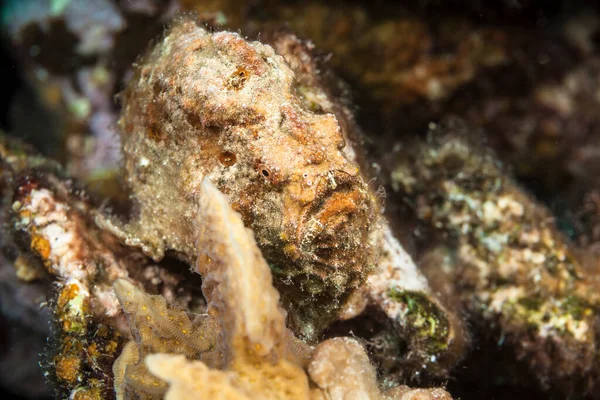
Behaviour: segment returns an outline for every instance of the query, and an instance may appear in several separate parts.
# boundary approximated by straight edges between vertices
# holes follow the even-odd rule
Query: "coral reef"
[[[14,262],[17,275],[21,280],[30,280],[49,275],[54,276],[57,287],[49,297],[53,310],[53,327],[51,348],[47,353],[45,363],[52,380],[56,382],[61,391],[71,392],[73,396],[110,399],[112,391],[111,365],[118,354],[122,340],[121,330],[127,331],[111,284],[119,277],[130,277],[145,283],[148,289],[156,292],[159,288],[172,299],[182,278],[157,266],[150,265],[141,252],[131,251],[118,242],[114,236],[102,231],[94,225],[94,215],[97,211],[89,204],[89,200],[68,181],[57,164],[46,160],[15,140],[2,137],[1,160],[12,184],[8,205],[15,242],[3,244],[14,247],[21,254]],[[163,270],[162,276],[153,270]],[[38,258],[29,258],[31,252]]]
[[[387,399],[513,398],[515,392],[546,398],[596,398],[600,392],[597,356],[600,214],[598,170],[598,6],[553,0],[541,7],[533,1],[465,2],[330,1],[222,0],[12,0],[1,7],[1,28],[23,84],[0,120],[9,122],[9,133],[0,136],[0,385],[25,396],[82,399],[224,398]],[[15,137],[26,138],[39,152]]]

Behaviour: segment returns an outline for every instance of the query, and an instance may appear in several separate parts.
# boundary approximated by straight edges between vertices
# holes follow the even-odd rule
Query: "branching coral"
[[[13,227],[19,234],[17,238],[22,254],[15,262],[22,265],[20,276],[31,277],[38,260],[32,259],[28,253],[29,249],[40,258],[49,273],[60,278],[59,290],[54,301],[54,315],[55,329],[53,341],[56,348],[51,353],[47,362],[52,378],[67,390],[99,396],[106,387],[103,381],[111,377],[106,376],[102,366],[106,362],[110,364],[116,356],[119,335],[111,327],[105,326],[98,320],[92,321],[92,314],[103,314],[107,306],[100,302],[92,304],[90,300],[92,288],[88,279],[98,274],[96,261],[106,262],[107,272],[118,269],[105,247],[92,245],[98,232],[89,231],[84,214],[89,211],[87,204],[61,179],[58,165],[37,155],[29,148],[16,141],[1,137],[0,156],[4,171],[8,173],[10,185],[4,194],[10,210],[3,210],[13,222]],[[106,296],[107,286],[99,283],[94,295],[99,299],[111,299]],[[97,336],[94,342],[89,340],[91,336]],[[95,257],[89,257],[90,253],[96,251]]]

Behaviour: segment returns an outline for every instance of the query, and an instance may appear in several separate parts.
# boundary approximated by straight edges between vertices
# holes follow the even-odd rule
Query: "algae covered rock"
[[[492,151],[482,145],[478,130],[472,129],[459,119],[449,119],[440,126],[433,126],[427,140],[408,146],[400,151],[391,173],[391,184],[396,191],[409,199],[418,218],[432,228],[435,237],[455,250],[455,261],[439,266],[438,274],[443,274],[456,285],[458,296],[486,331],[498,326],[499,343],[510,345],[518,359],[527,360],[534,375],[544,387],[560,388],[566,392],[585,390],[598,375],[598,362],[595,355],[598,344],[598,282],[576,255],[574,246],[559,232],[549,211],[538,203],[512,180]]]

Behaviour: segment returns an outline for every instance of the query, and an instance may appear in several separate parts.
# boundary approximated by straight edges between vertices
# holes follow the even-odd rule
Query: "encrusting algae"
[[[426,141],[414,138],[425,124],[453,111],[489,131],[490,144],[506,157],[506,150],[492,140],[509,140],[515,126],[517,173],[523,176],[522,165],[535,165],[544,149],[533,148],[532,163],[522,157],[530,142],[555,143],[556,127],[565,127],[561,144],[580,132],[583,137],[570,143],[569,157],[554,169],[581,173],[574,185],[595,184],[593,164],[598,155],[581,143],[593,144],[595,60],[557,57],[568,50],[562,40],[551,53],[552,37],[533,37],[531,28],[509,29],[449,13],[429,20],[430,6],[380,4],[256,1],[145,0],[112,3],[105,14],[90,16],[88,30],[78,23],[95,2],[61,2],[54,15],[47,4],[34,19],[4,23],[19,50],[32,61],[27,76],[44,107],[50,107],[64,126],[47,127],[64,165],[46,159],[18,141],[0,134],[1,266],[15,278],[0,285],[0,291],[44,281],[46,298],[52,327],[41,365],[56,397],[76,399],[293,399],[334,400],[451,399],[445,388],[413,389],[403,384],[438,387],[445,382],[461,397],[478,386],[464,381],[463,369],[490,346],[503,355],[497,363],[517,373],[468,372],[491,381],[490,387],[518,385],[553,396],[574,397],[599,394],[597,265],[597,204],[589,204],[585,248],[578,248],[561,235],[551,213],[521,188],[479,138],[482,134],[455,118],[440,125],[432,121]],[[73,66],[53,65],[48,45],[59,27],[72,35]],[[503,73],[510,80],[537,69],[529,88],[515,93],[501,90]],[[365,128],[378,131],[368,138],[357,124],[350,88],[330,68],[350,79],[360,94],[358,110]],[[546,80],[554,67],[542,66],[542,56],[562,59],[565,75]],[[133,58],[170,18],[169,27],[132,67]],[[592,52],[594,28],[573,32]],[[199,17],[171,15],[176,8],[201,10]],[[598,188],[590,187],[585,201],[594,203]],[[103,185],[81,191],[79,181]],[[461,4],[460,9],[475,11],[486,7]],[[560,177],[535,168],[535,176]],[[317,45],[289,30],[312,36]],[[470,104],[479,90],[482,103]],[[558,157],[554,143],[550,160]],[[20,135],[27,124],[14,128]]]

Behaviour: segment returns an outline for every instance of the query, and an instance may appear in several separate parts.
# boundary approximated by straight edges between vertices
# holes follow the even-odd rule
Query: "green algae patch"
[[[568,335],[579,341],[583,341],[587,340],[588,320],[594,311],[591,305],[580,297],[571,295],[560,299],[545,299],[537,296],[529,297],[524,297],[512,302],[507,302],[504,308],[504,314],[514,321],[523,321],[529,328],[537,330],[546,329],[544,330],[553,329],[557,334],[564,335]]]
[[[593,312],[591,306],[584,300],[576,296],[568,296],[568,297],[550,302],[544,301],[544,299],[539,297],[525,297],[518,300],[517,305],[521,308],[524,315],[529,314],[529,320],[533,319],[540,323],[547,323],[551,317],[568,317],[574,320],[583,320]]]
[[[594,311],[592,307],[588,302],[581,298],[576,296],[569,296],[564,300],[563,304],[563,308],[567,314],[569,314],[576,320],[582,320],[591,315]]]
[[[393,287],[389,293],[390,297],[395,301],[406,305],[407,309],[405,315],[405,323],[415,336],[414,339],[420,342],[424,342],[427,350],[434,353],[442,351],[446,349],[448,345],[448,338],[450,330],[449,326],[449,322],[447,318],[439,307],[422,293],[418,292],[399,290]]]

